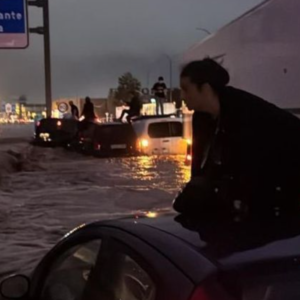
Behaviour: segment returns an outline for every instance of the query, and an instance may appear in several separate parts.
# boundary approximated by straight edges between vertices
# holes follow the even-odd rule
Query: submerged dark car
[[[105,299],[180,300],[300,300],[300,245],[299,222],[293,223],[280,220],[242,223],[234,221],[222,223],[221,221],[203,222],[170,213],[160,216],[155,211],[119,220],[102,222],[81,226],[66,235],[45,257],[36,268],[30,277],[22,275],[16,275],[3,281],[1,287],[2,296],[11,299],[39,299],[43,300],[74,299]]]
[[[85,154],[92,154],[94,142],[93,142],[95,130],[98,125],[96,122],[89,122],[83,121],[79,123],[79,128],[77,137],[73,140],[71,144],[71,148],[75,149],[77,151],[81,152]]]
[[[96,156],[121,156],[134,155],[138,154],[138,139],[136,134],[131,124],[123,123],[119,123],[115,122],[117,123],[102,124],[96,127],[94,132],[93,145],[93,154]]]
[[[137,154],[137,149],[138,145],[137,136],[133,128],[130,124],[118,123],[120,122],[111,123],[81,122],[77,140],[73,143],[73,147],[83,153],[101,157],[107,157],[122,156],[133,155]]]
[[[69,143],[76,137],[78,130],[78,121],[71,119],[65,119],[47,118],[36,122],[35,129],[35,136],[34,143],[39,145],[58,146],[65,146]]]

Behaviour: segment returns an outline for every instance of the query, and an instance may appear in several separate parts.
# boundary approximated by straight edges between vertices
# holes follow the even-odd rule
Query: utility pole
[[[173,100],[173,96],[172,91],[173,93],[172,89],[173,91],[173,62],[171,58],[170,59],[170,101],[172,104]]]
[[[48,0],[28,0],[28,6],[33,6],[38,7],[43,9],[43,27],[31,28],[30,33],[40,34],[44,36],[44,57],[45,79],[45,90],[46,106],[47,118],[51,118],[52,113],[52,98],[51,75],[51,61],[50,38],[50,31],[49,8],[49,4]]]
[[[170,90],[169,101],[172,102],[173,100],[172,94],[173,84],[173,61],[171,57],[167,54],[164,54],[166,58],[167,57],[169,61],[169,78],[170,82],[169,89]]]

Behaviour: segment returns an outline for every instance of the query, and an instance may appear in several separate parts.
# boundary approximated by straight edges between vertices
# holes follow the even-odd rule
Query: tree
[[[21,95],[18,100],[19,100],[19,103],[22,104],[26,104],[27,103],[27,99],[26,95]]]
[[[130,101],[130,92],[135,91],[140,91],[141,89],[141,82],[136,78],[129,72],[128,72],[123,75],[118,79],[119,84],[115,95],[115,99],[116,99],[119,105],[121,101]]]

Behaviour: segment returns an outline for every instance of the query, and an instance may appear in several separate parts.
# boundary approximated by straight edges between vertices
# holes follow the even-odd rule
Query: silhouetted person
[[[123,118],[126,113],[127,115],[126,120],[127,118],[128,123],[131,123],[131,119],[140,115],[142,107],[142,104],[138,94],[134,91],[130,93],[131,101],[127,102],[127,104],[129,107],[129,109],[125,109],[123,110],[119,119],[121,121]]]
[[[300,120],[286,111],[282,110],[258,97],[244,91],[227,86],[230,80],[228,72],[216,62],[210,59],[191,62],[183,68],[181,75],[181,85],[186,105],[190,110],[194,110],[193,123],[192,168],[192,179],[174,201],[174,207],[177,211],[188,213],[194,212],[219,211],[226,213],[237,211],[256,214],[285,214],[298,213],[300,204]]]
[[[164,115],[164,103],[166,100],[166,91],[167,87],[165,83],[164,84],[164,79],[163,77],[159,77],[158,80],[159,81],[155,83],[152,89],[153,92],[155,96],[156,102],[156,113],[158,116],[159,112],[159,107],[161,111],[161,115]]]
[[[71,108],[72,119],[73,118],[78,120],[79,118],[79,112],[78,107],[72,102],[74,101],[70,101],[69,104]]]
[[[84,120],[87,121],[93,121],[97,118],[96,117],[94,110],[94,106],[89,97],[86,97],[85,100],[85,102],[81,116],[84,116]]]

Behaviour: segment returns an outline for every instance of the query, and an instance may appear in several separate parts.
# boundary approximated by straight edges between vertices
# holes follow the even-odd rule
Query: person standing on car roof
[[[289,113],[271,104],[256,96],[241,90],[227,86],[230,80],[228,72],[214,60],[206,59],[199,61],[194,61],[185,66],[181,73],[181,85],[187,107],[194,111],[193,120],[193,134],[191,180],[177,197],[174,202],[174,207],[177,211],[189,213],[199,211],[216,213],[219,212],[228,213],[240,211],[264,215],[268,213],[274,214],[299,212],[300,198],[300,120]]]
[[[69,104],[71,108],[71,110],[72,118],[78,120],[79,118],[79,112],[78,107],[72,102],[74,101],[70,101]]]
[[[96,117],[94,110],[94,106],[92,102],[91,101],[90,97],[86,97],[85,100],[85,102],[81,116],[85,118],[83,119],[86,121],[93,121],[97,118]]]
[[[164,103],[166,100],[166,93],[167,87],[164,81],[164,79],[163,77],[159,77],[158,80],[159,81],[155,83],[152,89],[152,93],[154,93],[156,101],[156,114],[159,115],[159,107],[161,111],[161,115],[164,115]]]
[[[129,109],[125,109],[123,110],[119,119],[121,122],[125,114],[127,114],[127,116],[126,118],[128,123],[131,123],[131,119],[134,117],[140,116],[142,105],[140,98],[137,92],[135,91],[131,91],[129,95],[131,99],[132,100],[125,103],[129,106]]]

